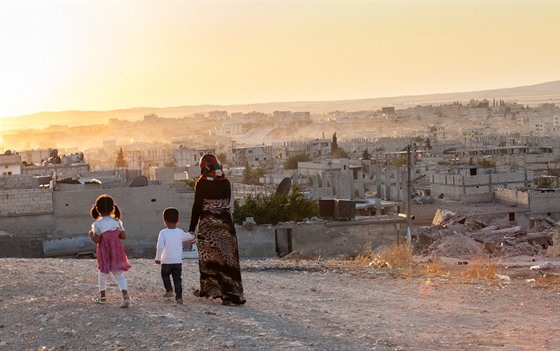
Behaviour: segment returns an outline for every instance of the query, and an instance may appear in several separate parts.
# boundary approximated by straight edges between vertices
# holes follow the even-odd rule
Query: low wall
[[[84,164],[61,165],[63,164],[51,164],[44,166],[32,166],[22,167],[22,175],[43,176],[52,176],[56,171],[57,179],[59,180],[69,178],[77,178],[81,175],[89,171],[89,164],[82,163]]]
[[[243,226],[236,225],[236,231],[238,240],[239,254],[241,258],[267,258],[276,257],[275,227],[268,225],[258,225],[245,227]]]
[[[0,189],[30,189],[37,186],[36,185],[35,177],[31,175],[0,175]]]
[[[529,207],[530,211],[533,216],[546,216],[551,218],[557,221],[560,220],[560,189],[550,189],[549,191],[529,190]]]
[[[507,204],[528,207],[528,191],[520,191],[516,189],[508,189],[500,188],[495,190],[495,199],[500,202]]]
[[[254,226],[249,230],[241,225],[236,227],[240,253],[240,257],[247,258],[276,257],[279,250],[276,246],[277,234],[287,233],[290,242],[291,252],[297,252],[303,255],[312,257],[319,256],[333,256],[343,254],[361,254],[366,245],[373,249],[398,242],[403,242],[406,237],[406,219],[400,218],[382,218],[380,219],[370,219],[351,221],[324,221],[316,222],[283,224],[274,226],[266,225]]]
[[[490,202],[494,200],[494,193],[486,192],[484,193],[480,193],[464,194],[460,196],[460,202],[463,203],[475,203],[486,202]]]
[[[13,257],[36,258],[43,257],[42,248],[42,242],[46,239],[48,235],[54,231],[54,216],[51,214],[44,214],[42,215],[33,215],[4,217],[0,217],[0,257]]]
[[[45,188],[38,188],[36,189],[28,189],[6,190],[0,191],[0,217],[28,215],[51,213],[53,212],[52,195],[52,190]]]
[[[69,252],[67,239],[86,236],[92,222],[89,212],[97,196],[106,193],[114,197],[123,214],[123,222],[128,238],[122,242],[128,250],[130,257],[154,257],[158,233],[163,228],[162,213],[166,207],[177,207],[180,213],[179,227],[185,229],[189,226],[194,193],[177,192],[172,188],[162,185],[133,188],[80,190],[76,191],[53,191],[49,189],[29,189],[29,194],[45,198],[33,200],[32,195],[24,196],[26,202],[41,206],[49,199],[47,207],[43,210],[31,211],[22,214],[0,216],[0,257],[45,257],[43,241],[51,239],[55,246],[49,250],[57,253],[56,242],[64,243],[63,249]],[[279,249],[278,238],[288,239],[291,250],[310,256],[348,254],[360,253],[366,244],[374,248],[404,240],[406,233],[406,219],[402,218],[376,218],[347,221],[321,221],[305,223],[292,223],[273,226],[269,225],[253,226],[236,226],[241,258],[276,257],[280,251],[286,253],[284,249]]]
[[[123,243],[130,252],[132,257],[153,257],[159,231],[163,228],[162,213],[166,207],[177,207],[180,213],[179,227],[188,229],[194,193],[177,192],[173,189],[165,186],[148,186],[132,188],[83,190],[77,191],[53,191],[49,189],[35,189],[19,190],[14,193],[0,192],[4,196],[0,198],[3,203],[2,211],[12,211],[0,216],[0,257],[44,257],[42,241],[87,235],[93,221],[89,212],[97,196],[104,193],[112,195],[122,212],[127,238]]]
[[[93,221],[89,212],[97,197],[105,193],[112,196],[123,213],[123,222],[127,236],[123,243],[130,252],[132,257],[151,257],[155,255],[155,247],[159,231],[164,228],[162,217],[163,210],[168,207],[175,207],[179,210],[180,216],[178,226],[186,230],[189,226],[191,210],[194,199],[194,193],[180,193],[164,185],[152,186],[129,188],[88,190],[75,192],[71,191],[55,192],[53,196],[54,203],[55,232],[52,238],[63,238],[73,236],[86,235]]]

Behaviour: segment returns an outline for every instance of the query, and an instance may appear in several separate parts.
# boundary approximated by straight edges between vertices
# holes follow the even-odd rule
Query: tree
[[[333,133],[331,148],[331,153],[332,157],[337,158],[347,158],[349,157],[347,152],[338,146],[336,132]]]
[[[396,167],[401,167],[407,164],[408,159],[406,155],[404,155],[399,157],[393,161],[393,166]]]
[[[260,184],[260,178],[264,176],[265,174],[265,170],[261,167],[257,167],[253,169],[249,164],[248,161],[245,166],[245,169],[242,182],[245,184],[256,184],[254,185]]]
[[[284,169],[297,169],[298,167],[298,162],[306,162],[311,161],[311,159],[308,155],[304,153],[299,153],[301,154],[296,154],[289,157],[285,160],[283,165]]]
[[[362,159],[365,160],[369,160],[371,159],[371,155],[369,153],[367,147],[362,153]]]
[[[121,147],[118,153],[116,161],[116,164],[115,164],[117,168],[125,168],[126,166],[126,161],[124,156],[124,152],[122,148],[123,147]]]
[[[554,181],[555,180],[551,177],[537,177],[539,178],[535,178],[534,181],[533,181],[536,186],[540,188],[549,188],[553,185]]]
[[[217,156],[218,160],[223,164],[227,163],[227,155],[224,153],[219,153]]]
[[[496,166],[496,165],[495,161],[484,159],[477,161],[477,165],[481,167],[482,168],[495,168]]]
[[[338,146],[336,132],[334,132],[332,137],[331,150],[331,154],[334,155],[334,153],[338,150]]]

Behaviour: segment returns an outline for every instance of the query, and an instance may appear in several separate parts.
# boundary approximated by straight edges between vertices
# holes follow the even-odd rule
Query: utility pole
[[[411,240],[411,205],[412,195],[411,197],[412,189],[411,169],[412,167],[412,149],[410,143],[407,147],[407,189],[406,193],[407,199],[407,210],[406,208],[407,228],[406,239],[410,244]]]

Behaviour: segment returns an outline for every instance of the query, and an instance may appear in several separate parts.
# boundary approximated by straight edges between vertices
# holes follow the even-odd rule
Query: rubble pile
[[[549,218],[537,217],[531,219],[531,223],[528,229],[518,225],[488,225],[475,214],[461,214],[451,211],[438,209],[430,227],[418,227],[412,229],[414,248],[414,253],[419,255],[464,258],[476,256],[495,257],[532,256],[550,256],[555,257],[559,256],[560,240],[560,224]]]

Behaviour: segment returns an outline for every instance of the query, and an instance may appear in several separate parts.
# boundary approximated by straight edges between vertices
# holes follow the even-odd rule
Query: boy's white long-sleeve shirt
[[[159,261],[163,264],[175,264],[182,263],[182,245],[183,241],[191,240],[195,238],[192,234],[186,232],[179,228],[170,229],[166,228],[160,231],[158,238],[156,249],[156,256],[155,260]]]

